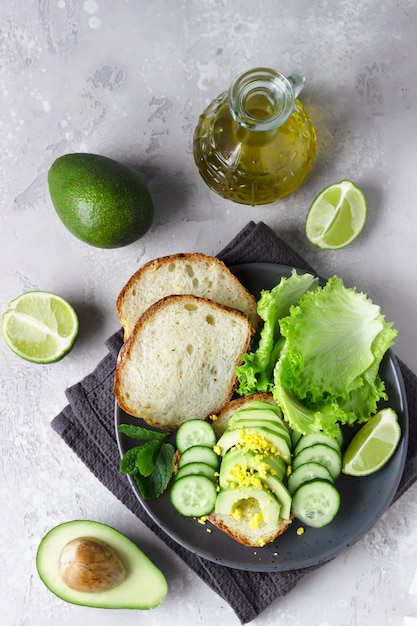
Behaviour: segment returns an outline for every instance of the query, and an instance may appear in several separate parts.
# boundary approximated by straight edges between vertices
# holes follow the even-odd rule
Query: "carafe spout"
[[[306,79],[305,75],[298,71],[296,71],[286,78],[291,85],[294,93],[294,98],[297,98],[304,86]]]

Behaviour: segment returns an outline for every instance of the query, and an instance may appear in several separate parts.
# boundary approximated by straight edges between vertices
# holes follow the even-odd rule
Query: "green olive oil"
[[[234,109],[229,93],[222,94],[212,102],[200,117],[194,135],[194,157],[201,176],[210,188],[226,198],[238,203],[253,205],[270,203],[292,194],[304,181],[312,168],[316,155],[316,135],[310,118],[298,99],[292,98],[290,113],[286,101],[281,108],[287,107],[286,111],[280,110],[281,102],[276,93],[270,92],[267,85],[257,83],[253,89],[247,89]]]

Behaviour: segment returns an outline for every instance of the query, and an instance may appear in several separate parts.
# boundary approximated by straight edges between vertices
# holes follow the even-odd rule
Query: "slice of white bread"
[[[248,318],[252,326],[257,329],[261,320],[257,313],[257,303],[254,297],[218,258],[200,253],[179,253],[155,259],[145,264],[134,273],[119,293],[116,303],[116,308],[119,319],[124,330],[124,340],[128,338],[138,319],[147,308],[160,299],[169,295],[189,294],[210,299],[243,312]]]
[[[191,295],[171,295],[161,299],[146,309],[137,322],[128,340],[122,347],[116,368],[114,382],[114,393],[120,407],[129,414],[142,418],[151,426],[168,430],[176,430],[182,422],[195,418],[205,419],[209,414],[220,410],[232,397],[236,383],[236,366],[241,363],[241,357],[249,348],[254,331],[246,316],[239,311],[224,306],[211,300]]]
[[[241,504],[240,508],[242,515],[241,519],[237,520],[233,515],[218,514],[213,512],[207,518],[211,523],[231,537],[236,541],[246,546],[261,547],[273,541],[288,529],[291,524],[291,520],[281,520],[277,526],[269,524],[263,521],[256,527],[253,527],[250,522],[254,512],[253,503]],[[271,394],[267,393],[260,393],[234,399],[220,411],[216,415],[214,420],[211,416],[210,420],[219,436],[224,432],[230,419],[235,412],[246,408],[255,400],[276,404]]]

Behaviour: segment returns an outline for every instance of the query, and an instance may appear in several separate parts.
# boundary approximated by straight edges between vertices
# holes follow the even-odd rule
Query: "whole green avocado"
[[[103,248],[118,248],[132,243],[142,237],[148,230],[152,224],[154,212],[152,199],[145,185],[133,171],[121,163],[104,156],[88,153],[72,153],[61,156],[54,161],[48,172],[48,183],[51,199],[58,216],[70,232],[81,240],[93,246]]]

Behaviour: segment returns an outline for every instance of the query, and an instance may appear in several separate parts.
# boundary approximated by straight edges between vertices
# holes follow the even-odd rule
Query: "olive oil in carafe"
[[[194,134],[194,157],[201,175],[210,188],[226,198],[238,203],[253,205],[270,203],[287,196],[292,193],[304,182],[310,171],[314,162],[316,153],[316,138],[314,129],[308,114],[298,99],[293,99],[291,113],[284,122],[274,126],[273,119],[277,105],[276,97],[271,98],[267,88],[259,88],[259,83],[256,88],[246,94],[244,105],[244,119],[242,124],[238,114],[233,114],[227,93],[222,94],[208,106],[200,118]]]

